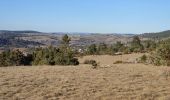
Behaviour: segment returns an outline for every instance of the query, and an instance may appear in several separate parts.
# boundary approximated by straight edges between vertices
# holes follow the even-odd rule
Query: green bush
[[[68,49],[64,49],[60,48],[49,47],[49,48],[42,49],[41,47],[41,49],[37,49],[33,54],[33,65],[77,65],[79,64],[78,59],[73,57],[73,55],[72,51]]]
[[[155,51],[154,51],[150,54],[150,58],[149,59],[150,63],[158,66],[162,65],[166,66],[170,66],[170,41],[168,40],[163,40],[165,41],[158,42],[160,43],[156,45],[158,45]]]
[[[69,42],[72,40],[67,36],[69,35],[64,35],[62,39],[62,43],[59,48],[56,48],[51,46],[47,48],[40,48],[34,51],[33,56],[33,64],[36,65],[77,65],[79,64],[78,59],[74,58],[73,52],[70,47],[69,44]]]
[[[90,45],[87,49],[87,54],[93,55],[97,54],[97,48],[96,44],[94,44]]]
[[[141,43],[141,41],[139,37],[138,36],[134,36],[132,42],[131,43],[131,47],[130,47],[132,52],[142,52],[144,49],[144,47]]]
[[[31,65],[32,60],[32,56],[28,54],[29,55],[24,55],[23,53],[18,50],[14,51],[12,51],[8,50],[10,51],[5,51],[0,54],[0,67],[10,66],[14,66],[27,65]]]

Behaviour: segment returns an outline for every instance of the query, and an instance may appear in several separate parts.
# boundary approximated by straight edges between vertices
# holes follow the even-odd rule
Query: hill
[[[122,43],[126,43],[130,42],[135,34],[118,34],[114,33],[110,34],[89,33],[77,33],[79,32],[73,33],[67,33],[61,32],[53,33],[49,33],[34,31],[16,31],[4,30],[0,30],[0,47],[5,47],[9,46],[14,47],[27,47],[44,46],[48,46],[50,45],[57,46],[59,45],[61,41],[61,37],[65,34],[68,34],[71,39],[71,46],[76,47],[82,47],[87,46],[92,44],[96,44],[105,43],[110,45],[116,43],[117,41],[121,41]],[[170,37],[170,30],[168,30],[166,31],[154,33],[146,33],[138,35],[139,36],[141,37],[141,40],[154,39],[163,39],[169,37]]]
[[[20,33],[41,33],[41,32],[29,30],[21,31],[16,31],[4,30],[0,30],[0,34],[5,33],[9,34],[13,33],[11,34],[15,33],[13,34]]]
[[[19,32],[15,32],[17,33],[10,31],[1,31],[0,36],[1,37],[0,40],[0,47],[13,47],[17,48],[21,47],[25,48],[30,46],[33,45],[31,46],[36,46],[43,45],[41,43],[33,41],[24,40],[19,37],[21,37],[28,36],[26,34],[22,34]]]
[[[170,37],[170,30],[168,30],[166,31],[154,33],[147,33],[141,34],[142,37],[147,38],[157,39],[161,39],[165,38]]]
[[[117,42],[118,41],[122,41],[120,42],[126,43],[132,40],[133,34],[107,34],[89,33],[60,33],[62,32],[54,33],[46,33],[35,31],[17,31],[1,30],[0,33],[0,38],[1,36],[0,43],[0,47],[4,47],[8,46],[15,47],[26,47],[43,46],[48,46],[50,45],[57,46],[59,45],[61,41],[61,37],[65,34],[68,34],[71,38],[71,46],[77,47],[78,46],[86,46],[92,44],[97,44],[101,43],[112,44]]]

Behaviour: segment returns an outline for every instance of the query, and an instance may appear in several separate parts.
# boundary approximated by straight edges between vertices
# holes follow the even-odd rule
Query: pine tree
[[[131,50],[134,52],[142,52],[140,51],[144,50],[144,48],[142,44],[141,45],[141,41],[138,36],[134,36],[132,41],[131,44]]]

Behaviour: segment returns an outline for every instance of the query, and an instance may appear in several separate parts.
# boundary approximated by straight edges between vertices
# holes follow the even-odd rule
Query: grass
[[[114,65],[112,61],[117,61],[121,59],[119,56],[112,56],[105,55],[101,56],[88,56],[89,59],[93,59],[97,61],[97,62],[101,61],[100,64],[105,65],[109,65],[113,67],[101,68],[96,69],[98,70],[94,70],[90,67],[86,67],[90,65],[82,64],[75,66],[47,66],[13,67],[4,67],[0,68],[0,100],[13,100],[17,99],[34,100],[41,100],[45,99],[46,100],[50,99],[75,100],[87,99],[94,100],[104,99],[121,100],[147,100],[151,99],[162,100],[168,100],[170,91],[169,72],[170,74],[169,68],[165,67],[157,67],[149,65],[139,64],[122,64]],[[131,54],[129,55],[122,55],[122,61],[132,60],[141,54]],[[87,57],[79,58],[81,62],[85,61],[82,59],[87,59]],[[160,75],[160,73],[168,77],[167,79]]]

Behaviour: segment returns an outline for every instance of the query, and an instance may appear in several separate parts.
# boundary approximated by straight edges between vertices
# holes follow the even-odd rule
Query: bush
[[[0,54],[0,67],[10,66],[14,66],[27,65],[31,65],[32,60],[32,56],[30,55],[25,55],[21,52],[19,50],[13,51],[12,51],[8,50],[10,51],[5,51]]]
[[[150,59],[150,63],[151,63],[155,65],[160,66],[161,65],[170,66],[170,44],[168,43],[163,43],[159,44],[159,45],[154,52],[151,53]]]
[[[33,54],[33,65],[77,65],[79,64],[78,59],[73,57],[73,52],[69,49],[64,49],[60,48],[48,47],[50,48],[41,49],[43,48],[36,50]]]
[[[116,61],[112,64],[120,64],[124,62],[119,60],[117,61]]]
[[[93,55],[97,54],[97,48],[96,44],[94,44],[90,45],[87,49],[87,54]]]
[[[145,54],[144,55],[140,57],[138,62],[141,63],[146,63],[148,58]]]
[[[79,62],[77,58],[73,58],[72,60],[71,58],[71,63],[69,64],[74,65],[79,65]]]
[[[86,60],[85,59],[84,64],[92,64],[97,62],[94,60]]]
[[[131,44],[131,51],[134,52],[142,52],[144,49],[144,47],[141,43],[141,41],[139,37],[138,36],[134,36],[132,41]]]
[[[98,65],[96,61],[94,60],[86,60],[85,59],[84,64],[91,64],[93,69],[97,68]]]

